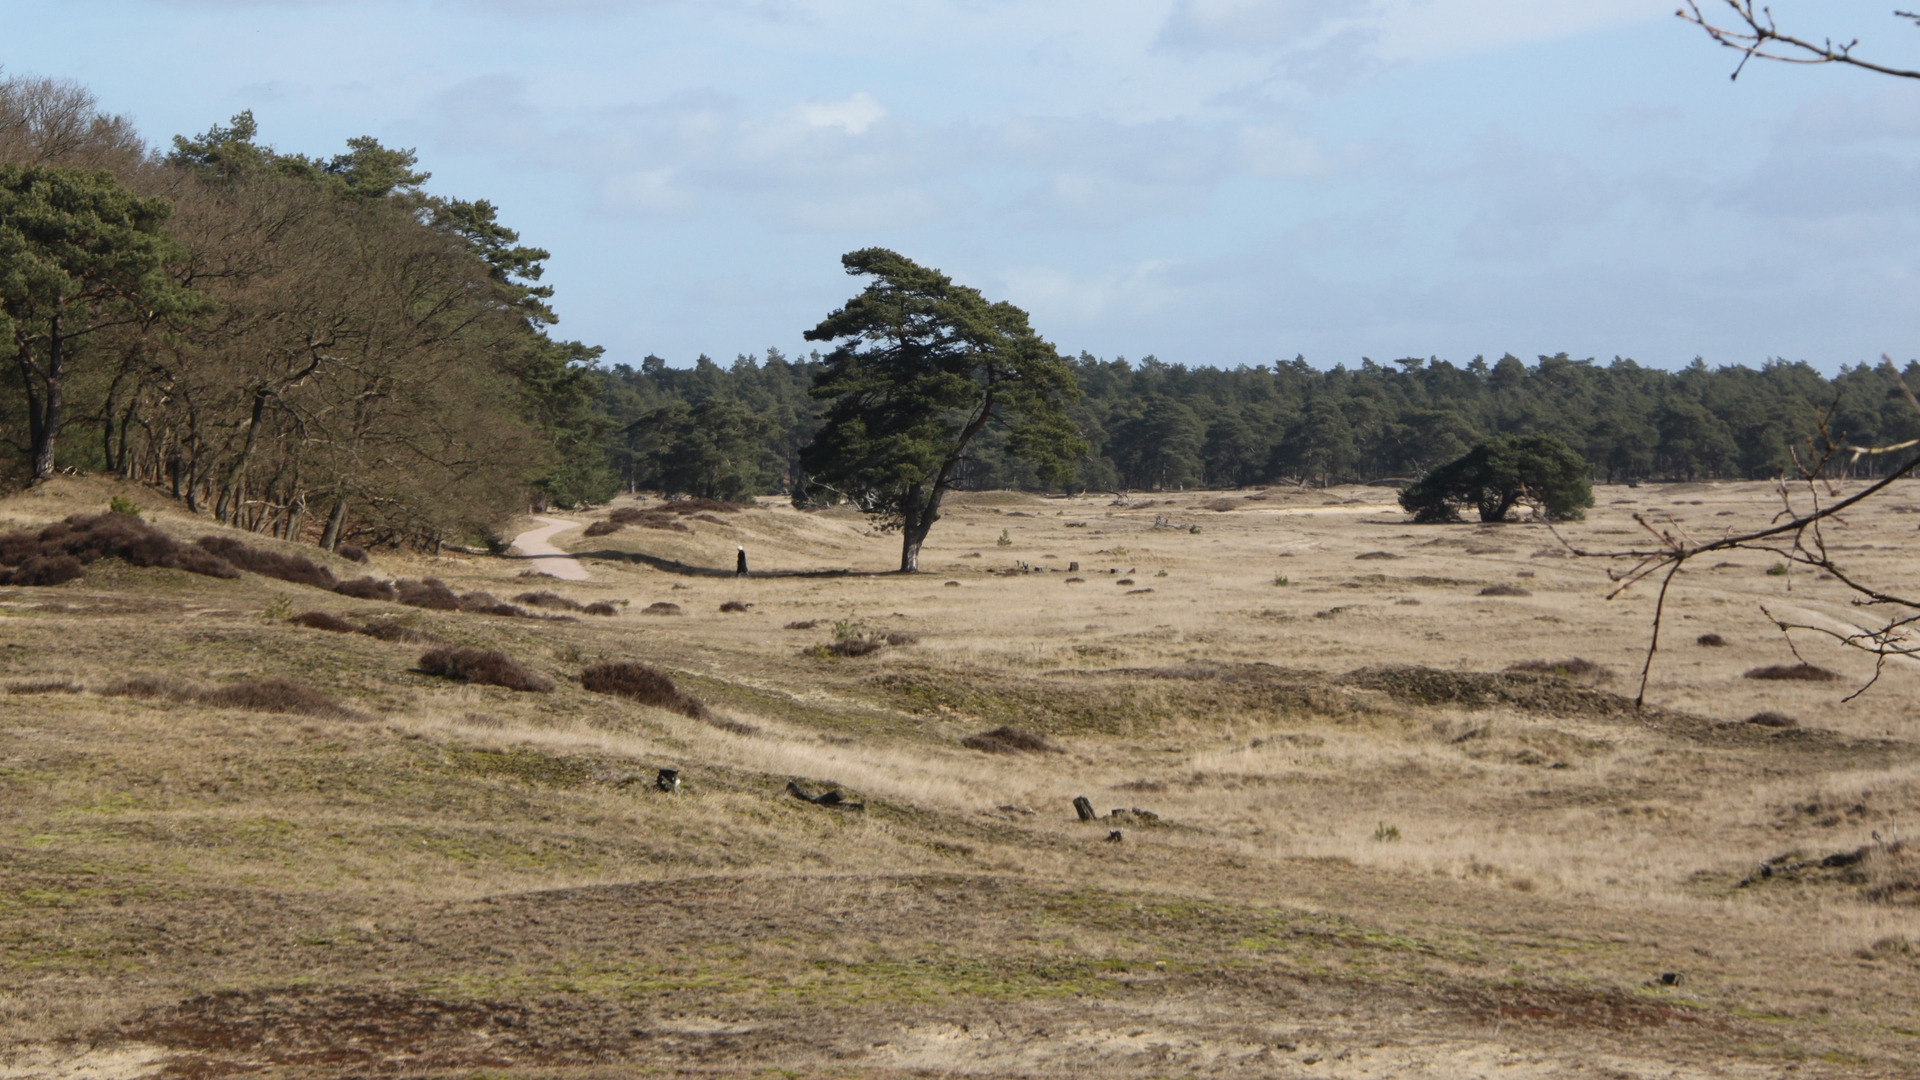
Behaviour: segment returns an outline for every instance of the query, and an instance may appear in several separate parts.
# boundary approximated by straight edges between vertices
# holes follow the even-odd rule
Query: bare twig
[[[1685,0],[1687,7],[1676,12],[1677,17],[1699,26],[1718,44],[1743,54],[1731,77],[1736,80],[1748,61],[1755,58],[1802,65],[1841,64],[1895,77],[1920,79],[1920,71],[1892,67],[1856,57],[1852,53],[1858,39],[1840,45],[1827,38],[1819,43],[1781,32],[1775,24],[1769,7],[1756,7],[1755,0],[1723,0],[1739,24],[1719,25],[1709,21],[1696,0]],[[1911,12],[1895,11],[1895,16],[1920,23],[1920,17]]]

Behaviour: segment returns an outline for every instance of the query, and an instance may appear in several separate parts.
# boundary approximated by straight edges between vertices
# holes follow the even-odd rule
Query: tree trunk
[[[62,391],[64,355],[60,315],[52,317],[47,362],[43,377],[44,395],[41,404],[42,415],[34,439],[32,468],[34,480],[42,480],[54,473],[57,436],[62,419],[63,403]]]
[[[339,543],[347,509],[347,500],[345,496],[340,496],[335,503],[319,545],[330,552],[336,551]]]

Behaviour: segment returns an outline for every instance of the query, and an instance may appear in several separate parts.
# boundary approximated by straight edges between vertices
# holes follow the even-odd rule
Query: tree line
[[[0,363],[11,368],[19,392],[0,394],[0,469],[34,480],[64,468],[106,473],[161,486],[226,523],[284,537],[424,544],[488,536],[532,496],[566,504],[607,497],[615,489],[592,365],[600,350],[552,338],[551,288],[538,284],[548,252],[521,244],[490,203],[429,195],[414,154],[359,137],[328,158],[281,152],[261,142],[250,112],[157,151],[73,83],[15,77],[0,82]]]
[[[1582,457],[1594,479],[1615,482],[1668,479],[1761,479],[1788,473],[1824,435],[1843,445],[1884,446],[1920,436],[1920,424],[1888,371],[1863,364],[1827,378],[1802,361],[1711,367],[1699,360],[1679,371],[1645,367],[1622,358],[1607,363],[1543,355],[1530,365],[1510,355],[1458,365],[1432,357],[1318,370],[1304,360],[1229,369],[1082,355],[1066,361],[1079,394],[1064,409],[1089,447],[1063,482],[1007,451],[1008,432],[985,431],[956,472],[957,483],[974,487],[1159,490],[1278,483],[1328,484],[1416,478],[1496,435],[1552,435]],[[691,367],[674,368],[658,357],[596,369],[597,406],[609,418],[611,466],[624,487],[724,498],[805,490],[808,478],[799,453],[818,433],[828,403],[807,396],[821,369],[821,357],[791,358],[772,348],[723,366],[702,355]],[[1877,475],[1896,463],[1869,455],[1850,465],[1858,475]]]

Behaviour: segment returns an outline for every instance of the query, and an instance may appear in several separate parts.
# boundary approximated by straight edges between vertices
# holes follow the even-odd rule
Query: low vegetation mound
[[[587,537],[599,537],[613,534],[622,531],[624,527],[624,523],[609,520],[593,522],[583,530],[583,535]]]
[[[6,687],[6,692],[11,695],[72,694],[77,694],[83,691],[83,687],[69,680],[60,679],[10,684]]]
[[[357,633],[361,631],[360,626],[340,616],[318,611],[307,611],[294,616],[289,620],[293,625],[336,633]]]
[[[1600,682],[1612,679],[1615,673],[1604,665],[1578,657],[1574,657],[1568,660],[1558,661],[1530,660],[1516,662],[1507,666],[1506,671],[1542,674],[1583,682]]]
[[[1792,728],[1798,726],[1798,721],[1793,717],[1774,711],[1763,711],[1746,718],[1745,723],[1762,727],[1777,728]]]
[[[627,507],[615,510],[604,523],[613,526],[600,534],[589,530],[588,535],[604,535],[629,525],[641,528],[670,531],[689,532],[688,527],[676,520],[672,514],[664,510]]]
[[[644,614],[652,615],[673,616],[683,614],[680,605],[674,603],[661,601],[649,604],[643,611]]]
[[[1697,645],[1705,647],[1725,647],[1730,643],[1722,636],[1716,633],[1707,633],[1699,636],[1696,640]]]
[[[402,625],[393,621],[377,621],[360,628],[359,632],[382,641],[410,644],[444,644],[445,640],[437,635]]]
[[[256,712],[306,715],[334,719],[371,720],[367,714],[345,707],[329,696],[298,683],[278,677],[207,687],[164,675],[138,675],[111,685],[101,692],[106,695],[148,700],[161,699]]]
[[[665,673],[648,664],[628,661],[603,663],[591,666],[582,672],[581,680],[584,688],[592,692],[612,695],[674,712],[694,719],[711,720],[711,713],[703,703],[681,691]]]
[[[1478,595],[1494,597],[1528,597],[1532,595],[1530,591],[1520,587],[1506,584],[1496,584],[1484,588],[1479,591]]]
[[[242,570],[289,582],[332,591],[340,581],[330,570],[302,556],[280,553],[252,546],[230,536],[207,535],[195,542],[199,548],[220,558]]]
[[[1751,669],[1745,672],[1743,677],[1758,680],[1829,682],[1838,680],[1842,677],[1836,672],[1803,662],[1795,665],[1772,665]]]
[[[744,613],[750,610],[754,606],[752,603],[734,600],[725,602],[721,605],[719,610],[724,613]]]
[[[852,636],[817,647],[826,654],[846,658],[865,656],[879,651],[887,645],[883,639],[860,636]]]
[[[83,577],[85,567],[103,557],[116,557],[133,566],[173,568],[217,578],[237,578],[240,572],[227,561],[210,552],[180,543],[131,513],[110,512],[93,515],[75,515],[36,531],[18,530],[0,535],[0,583],[21,586],[50,586]]]
[[[963,746],[980,752],[1002,754],[1035,753],[1064,753],[1063,749],[1039,735],[1009,726],[1002,726],[991,730],[967,736],[961,740]]]
[[[526,692],[546,692],[554,689],[552,681],[524,667],[503,652],[464,647],[441,647],[423,654],[417,664],[419,670],[428,674],[476,684],[501,686],[511,690]]]
[[[569,611],[583,611],[585,606],[578,602],[547,590],[520,593],[513,598],[515,603],[538,607]]]

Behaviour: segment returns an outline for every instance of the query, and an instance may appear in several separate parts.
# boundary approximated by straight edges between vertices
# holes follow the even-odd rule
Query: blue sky
[[[1674,0],[68,0],[0,0],[0,63],[7,73],[74,78],[160,143],[253,108],[266,140],[285,150],[326,155],[362,133],[418,150],[436,193],[493,200],[526,241],[550,249],[563,335],[607,346],[609,363],[806,348],[800,334],[857,289],[836,260],[855,247],[888,246],[1024,308],[1061,350],[1231,366],[1304,356],[1316,366],[1413,355],[1627,356],[1657,366],[1805,360],[1823,368],[1919,354],[1920,84],[1838,69],[1755,66],[1730,83],[1734,57],[1673,17]],[[1920,66],[1920,31],[1891,18],[1885,2],[1776,0],[1776,17],[1814,37],[1863,38],[1862,51]]]

